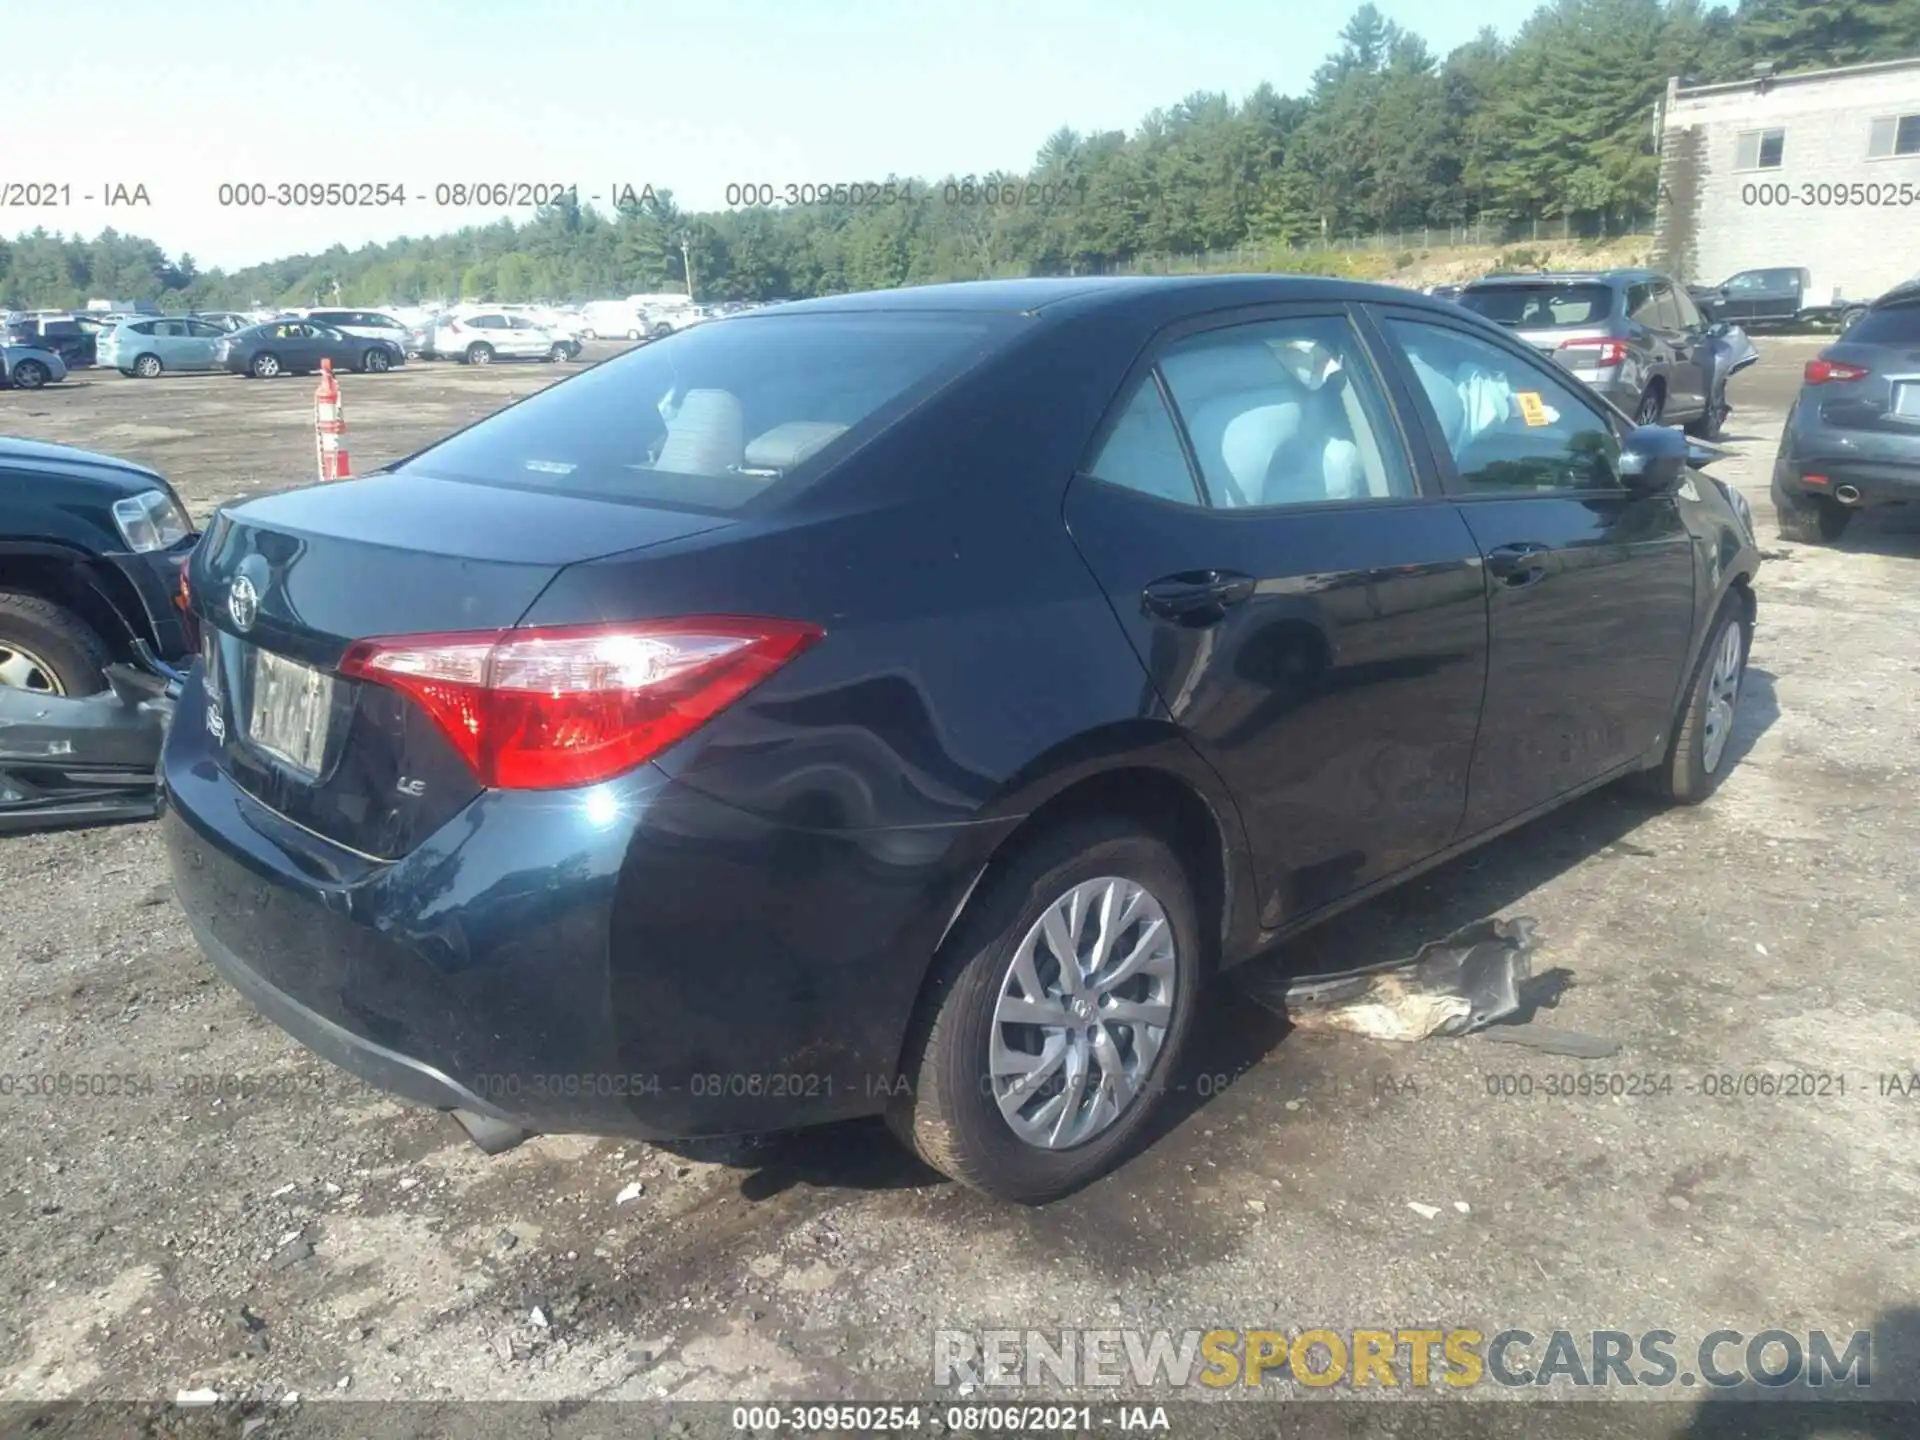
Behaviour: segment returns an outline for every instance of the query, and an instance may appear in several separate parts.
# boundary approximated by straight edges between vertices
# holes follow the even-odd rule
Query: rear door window
[[[399,467],[435,476],[723,512],[817,477],[834,456],[891,421],[911,403],[988,357],[1024,322],[1014,315],[978,313],[842,313],[756,319],[688,329],[668,343],[643,347],[541,391],[438,444]]]

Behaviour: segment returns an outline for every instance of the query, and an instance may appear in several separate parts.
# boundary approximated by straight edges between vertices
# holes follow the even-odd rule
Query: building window
[[[1774,169],[1782,167],[1785,132],[1783,128],[1739,132],[1737,136],[1736,160],[1735,169],[1740,170]]]
[[[1888,158],[1920,155],[1920,113],[1906,115],[1879,117],[1872,120],[1868,158]]]

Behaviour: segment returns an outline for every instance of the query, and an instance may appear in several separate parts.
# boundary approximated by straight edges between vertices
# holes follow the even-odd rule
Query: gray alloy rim
[[[10,641],[0,640],[0,685],[45,694],[64,695],[64,689],[56,674],[40,657]]]
[[[46,383],[48,372],[38,362],[24,361],[16,365],[13,374],[14,383],[21,388],[39,388]]]
[[[135,370],[137,375],[143,378],[154,378],[160,374],[162,369],[161,362],[154,356],[143,356],[136,363]]]
[[[1706,716],[1702,755],[1703,768],[1712,774],[1718,767],[1732,731],[1742,674],[1741,658],[1742,640],[1740,626],[1730,623],[1725,629],[1717,650],[1708,683]]]
[[[1039,1149],[1062,1150],[1084,1143],[1111,1127],[1137,1103],[1164,1044],[1176,1000],[1177,956],[1172,929],[1161,903],[1135,881],[1109,875],[1081,882],[1053,901],[1019,942],[1005,975],[991,1024],[989,1068],[992,1093],[1002,1116],[1019,1139]]]
[[[269,378],[278,374],[280,367],[276,357],[269,354],[257,357],[254,363],[255,373],[264,378]]]
[[[1653,392],[1649,392],[1642,398],[1636,420],[1642,425],[1657,423],[1661,409],[1659,396]]]
[[[478,365],[484,365],[490,363],[492,356],[491,350],[484,345],[475,345],[469,353],[469,362]]]
[[[383,372],[389,368],[390,360],[386,353],[382,351],[377,350],[369,352],[367,359],[368,370],[375,372]]]

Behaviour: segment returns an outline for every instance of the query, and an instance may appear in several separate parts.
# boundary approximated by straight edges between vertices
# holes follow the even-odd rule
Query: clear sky
[[[0,235],[44,226],[90,236],[109,223],[214,268],[492,221],[501,209],[435,207],[437,183],[511,181],[577,183],[583,199],[616,184],[668,186],[688,209],[720,208],[728,182],[812,182],[1025,169],[1054,128],[1131,130],[1147,111],[1203,89],[1242,97],[1263,81],[1299,94],[1355,5],[1285,0],[941,0],[458,0],[2,0],[8,115],[35,119],[0,132],[0,201],[10,181],[70,184],[69,207],[0,210]],[[222,208],[217,187],[227,181],[397,182],[426,201],[376,210]],[[1443,53],[1489,24],[1510,36],[1538,0],[1380,0],[1380,8]],[[105,209],[98,198],[110,184],[145,185],[151,206]]]

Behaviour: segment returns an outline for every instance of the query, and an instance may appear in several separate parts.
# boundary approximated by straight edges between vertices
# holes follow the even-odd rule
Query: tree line
[[[848,194],[698,213],[680,208],[669,191],[645,191],[609,214],[566,200],[525,219],[280,259],[226,273],[167,256],[155,242],[109,230],[90,240],[37,230],[0,245],[0,306],[75,306],[92,297],[154,301],[171,310],[313,303],[402,304],[449,299],[574,301],[687,286],[702,300],[783,298],[993,275],[1103,273],[1153,257],[1268,249],[1271,268],[1319,268],[1340,236],[1507,219],[1551,217],[1601,228],[1652,212],[1657,182],[1653,116],[1670,74],[1695,82],[1744,78],[1763,60],[1782,72],[1920,55],[1920,0],[1744,0],[1730,8],[1688,0],[1550,0],[1508,41],[1489,29],[1443,57],[1369,3],[1356,10],[1303,96],[1286,96],[1265,84],[1243,99],[1202,91],[1146,115],[1131,133],[1055,131],[1026,172],[935,179],[882,176]]]

